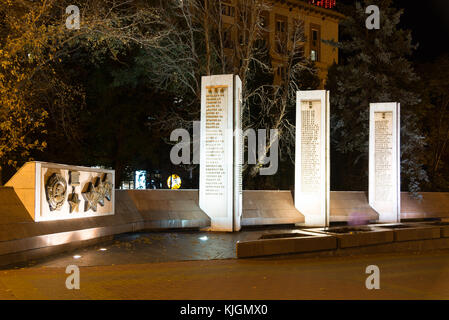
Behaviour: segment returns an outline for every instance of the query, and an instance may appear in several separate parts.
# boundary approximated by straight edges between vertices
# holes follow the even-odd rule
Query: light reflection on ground
[[[285,226],[281,228],[257,228],[234,233],[217,233],[197,231],[186,231],[131,233],[115,236],[114,240],[89,247],[49,257],[39,261],[30,261],[24,267],[64,267],[72,263],[82,266],[114,265],[193,260],[231,259],[236,257],[236,241],[259,239],[263,234],[280,233],[288,233],[298,229]]]

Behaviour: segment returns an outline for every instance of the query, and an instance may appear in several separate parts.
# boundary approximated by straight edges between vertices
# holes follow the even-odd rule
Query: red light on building
[[[320,7],[327,8],[331,9],[332,8],[336,6],[336,0],[309,0],[309,3]]]

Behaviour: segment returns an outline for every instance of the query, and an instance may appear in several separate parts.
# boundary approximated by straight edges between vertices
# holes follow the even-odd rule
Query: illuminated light
[[[146,176],[147,172],[145,170],[135,171],[135,189],[146,189]]]
[[[78,259],[81,258],[81,255],[74,255],[73,257],[74,259]]]
[[[332,8],[336,6],[336,0],[309,0],[309,3],[320,7],[327,8]]]
[[[208,237],[207,236],[203,236],[198,239],[202,241],[207,241],[208,239]]]
[[[176,174],[172,174],[167,180],[167,184],[168,188],[173,190],[175,189],[179,189],[181,186],[182,182],[180,177]]]
[[[105,248],[100,248],[99,251],[107,251],[107,249]]]

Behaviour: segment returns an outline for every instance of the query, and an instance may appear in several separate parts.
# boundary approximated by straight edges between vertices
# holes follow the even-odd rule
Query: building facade
[[[320,1],[312,0],[308,1],[294,0],[274,0],[269,3],[270,10],[262,13],[263,26],[266,31],[266,38],[270,54],[272,66],[274,70],[274,83],[280,83],[285,75],[288,51],[292,44],[292,30],[299,21],[302,23],[304,32],[304,40],[301,44],[302,49],[307,57],[314,61],[318,71],[318,75],[320,79],[320,87],[323,88],[326,80],[328,68],[334,63],[338,63],[338,49],[322,42],[322,40],[333,40],[338,41],[338,24],[345,17],[333,9],[335,5],[335,0],[324,0]],[[239,36],[235,33],[229,31],[236,22],[236,4],[238,0],[223,0],[222,9],[222,17],[225,31],[224,38],[228,45],[229,54],[232,54],[232,39]]]

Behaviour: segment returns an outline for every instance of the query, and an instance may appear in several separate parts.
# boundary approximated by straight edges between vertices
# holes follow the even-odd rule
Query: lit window
[[[312,48],[310,56],[311,61],[317,61],[317,54],[316,50],[313,50]]]

